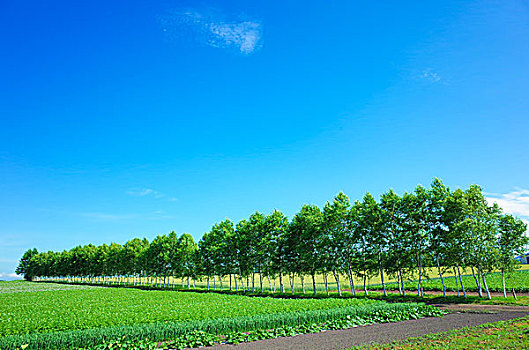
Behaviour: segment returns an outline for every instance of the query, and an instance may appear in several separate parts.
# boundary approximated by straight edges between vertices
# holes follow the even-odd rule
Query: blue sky
[[[122,243],[134,237],[152,237],[172,231],[190,233],[197,239],[215,223],[226,218],[238,221],[256,211],[269,212],[277,207],[290,217],[305,203],[323,204],[341,190],[359,200],[367,190],[377,196],[391,187],[400,193],[412,190],[418,184],[428,185],[436,175],[453,189],[477,183],[508,211],[529,219],[529,5],[523,1],[403,1],[399,2],[243,1],[202,2],[190,1],[95,1],[79,3],[52,1],[3,1],[0,5],[0,245],[0,279],[12,278],[18,260],[26,249],[63,250],[82,244]]]

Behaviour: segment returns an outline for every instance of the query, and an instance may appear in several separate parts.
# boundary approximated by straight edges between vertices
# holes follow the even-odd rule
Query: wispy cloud
[[[133,196],[143,197],[146,196],[153,194],[157,194],[157,192],[152,189],[146,188],[142,188],[144,189],[134,189],[127,191],[126,190],[126,194]]]
[[[513,215],[522,217],[523,220],[529,224],[529,189],[520,189],[507,193],[502,194],[490,193],[485,193],[486,197],[489,204],[496,203],[502,208],[505,212]]]
[[[20,279],[23,277],[14,273],[10,273],[0,272],[0,279],[7,279],[11,280],[16,279]]]
[[[441,81],[441,77],[438,73],[433,70],[429,68],[423,71],[419,74],[419,79],[429,82],[434,83],[440,82]]]
[[[200,10],[193,9],[191,10],[177,10],[165,16],[161,17],[160,21],[163,27],[164,32],[171,38],[176,36],[187,39],[191,38],[195,41],[210,46],[225,49],[232,50],[244,55],[248,55],[255,52],[262,47],[263,37],[263,26],[261,21],[249,19],[242,16],[237,16],[229,15],[217,10],[208,9]]]
[[[178,200],[174,197],[167,198],[167,197],[166,194],[160,192],[150,188],[135,188],[124,192],[128,195],[136,197],[151,197],[156,199],[160,199],[164,198],[168,199],[166,200],[172,202]]]

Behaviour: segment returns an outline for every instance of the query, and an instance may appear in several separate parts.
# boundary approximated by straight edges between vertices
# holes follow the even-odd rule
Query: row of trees
[[[413,192],[399,196],[392,189],[381,195],[379,202],[368,192],[362,200],[352,203],[342,191],[321,209],[314,205],[306,205],[290,220],[277,209],[268,215],[257,212],[236,224],[228,219],[214,225],[197,244],[189,234],[178,236],[174,233],[157,236],[151,243],[146,239],[134,239],[122,245],[80,246],[67,251],[38,253],[36,249],[27,251],[22,258],[17,272],[29,279],[36,277],[81,276],[89,281],[113,277],[133,279],[134,283],[145,283],[144,278],[150,276],[161,278],[165,286],[168,276],[183,278],[189,287],[192,280],[206,280],[208,290],[212,280],[215,289],[217,280],[222,284],[222,277],[229,276],[230,288],[263,292],[263,279],[279,279],[280,292],[285,292],[284,277],[289,275],[290,287],[294,291],[294,277],[299,277],[305,293],[305,277],[310,277],[313,290],[316,294],[316,276],[322,274],[328,294],[328,277],[333,278],[339,294],[342,294],[341,278],[346,275],[352,294],[356,293],[355,278],[361,280],[366,294],[368,278],[378,275],[385,294],[387,278],[397,279],[400,293],[405,294],[404,281],[413,275],[417,277],[417,291],[422,296],[425,267],[435,267],[442,283],[445,295],[444,277],[449,273],[455,276],[462,293],[466,295],[461,274],[462,269],[470,268],[481,297],[483,287],[490,299],[490,294],[486,279],[487,274],[495,270],[501,270],[505,295],[505,274],[514,270],[517,263],[515,256],[523,253],[528,241],[525,234],[527,227],[520,219],[506,214],[495,204],[489,206],[479,186],[473,185],[466,190],[451,191],[438,179],[434,179],[430,187],[417,186]]]

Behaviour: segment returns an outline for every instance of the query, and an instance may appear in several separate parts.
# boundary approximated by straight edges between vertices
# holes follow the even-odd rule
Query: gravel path
[[[529,307],[498,306],[464,305],[439,305],[438,306],[456,312],[442,317],[425,318],[394,323],[379,324],[335,331],[328,331],[312,334],[305,334],[292,337],[286,337],[264,340],[236,345],[217,345],[207,349],[231,350],[247,350],[298,349],[346,349],[353,346],[372,343],[385,343],[429,334],[438,333],[469,326],[475,326],[486,323],[517,318],[529,315]]]

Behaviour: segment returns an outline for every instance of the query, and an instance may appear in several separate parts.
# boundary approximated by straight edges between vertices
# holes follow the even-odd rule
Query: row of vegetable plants
[[[360,306],[375,303],[371,300],[326,298],[322,299],[281,299],[268,297],[256,298],[248,296],[211,293],[183,293],[151,290],[147,291],[125,288],[93,288],[87,289],[53,290],[34,292],[24,292],[0,293],[0,336],[22,334],[77,330],[104,327],[124,326],[139,324],[192,321],[286,313]],[[36,283],[22,282],[30,286]],[[75,287],[69,284],[64,287]]]
[[[283,332],[298,333],[316,332],[326,329],[337,329],[373,323],[392,322],[429,316],[441,316],[443,312],[432,306],[421,304],[405,304],[371,303],[373,304],[318,310],[273,314],[244,316],[203,320],[143,324],[113,327],[96,328],[72,331],[13,335],[0,338],[0,348],[5,350],[26,349],[49,349],[108,348],[109,344],[116,348],[124,344],[135,348],[134,343],[152,347],[157,346],[169,348],[182,348],[192,346],[209,345],[213,342],[239,342],[278,336]]]
[[[515,257],[525,251],[528,239],[525,234],[527,227],[523,221],[511,215],[504,214],[498,205],[488,203],[479,186],[473,184],[466,190],[459,189],[452,191],[438,179],[434,179],[430,187],[417,186],[413,192],[399,196],[392,189],[383,194],[378,201],[368,192],[361,201],[352,202],[341,192],[321,209],[314,205],[306,205],[290,220],[277,209],[268,215],[257,212],[236,224],[228,219],[216,224],[196,243],[191,235],[185,233],[179,236],[174,232],[158,236],[152,241],[136,238],[123,244],[85,245],[61,252],[39,252],[35,249],[28,250],[21,259],[17,272],[28,278],[60,278],[70,281],[143,285],[159,282],[164,288],[177,277],[188,287],[195,286],[196,281],[204,281],[207,289],[227,288],[223,285],[228,277],[230,289],[263,293],[272,280],[279,280],[278,292],[294,291],[294,280],[296,276],[300,279],[303,293],[307,289],[317,293],[316,277],[322,275],[325,291],[329,293],[330,279],[335,284],[338,294],[342,294],[343,282],[348,282],[350,292],[356,294],[355,280],[361,282],[361,288],[368,294],[368,279],[378,275],[385,294],[388,278],[395,279],[400,292],[404,295],[407,281],[416,277],[416,290],[420,296],[424,292],[425,270],[435,269],[441,284],[441,290],[446,291],[445,281],[447,274],[455,273],[462,289],[466,286],[461,271],[470,268],[478,292],[482,297],[484,289],[490,299],[488,274],[500,270],[504,287],[505,277],[514,271],[518,263]],[[285,276],[289,276],[290,286],[285,284]]]

